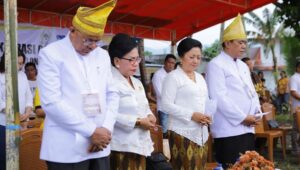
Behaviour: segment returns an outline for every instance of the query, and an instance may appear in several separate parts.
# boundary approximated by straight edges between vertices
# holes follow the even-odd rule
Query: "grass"
[[[293,120],[293,119],[291,114],[277,114],[275,118],[276,120],[279,124],[280,125],[288,125],[292,126]]]
[[[275,159],[275,161],[274,162],[276,166],[275,167],[282,170],[299,170],[300,168],[300,155],[296,156],[291,154],[290,150],[287,151],[286,159],[284,160],[282,156],[281,148],[277,148],[274,153]],[[263,154],[264,156],[266,155],[264,154]]]

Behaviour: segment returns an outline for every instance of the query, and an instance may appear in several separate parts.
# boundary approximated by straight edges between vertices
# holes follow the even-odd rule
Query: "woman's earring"
[[[116,64],[116,68],[119,68],[121,66],[117,65]]]

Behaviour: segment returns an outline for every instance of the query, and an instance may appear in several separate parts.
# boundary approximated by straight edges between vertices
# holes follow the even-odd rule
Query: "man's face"
[[[175,66],[176,62],[176,60],[172,58],[168,58],[164,64],[164,70],[165,68],[166,72],[169,72],[173,70]]]
[[[73,27],[71,27],[70,31],[71,31],[70,35],[72,44],[76,51],[77,52],[81,55],[83,55],[83,56],[88,54],[92,51],[97,47],[97,44],[100,39],[99,37],[89,36],[82,33]]]
[[[229,54],[234,58],[241,58],[245,52],[246,50],[247,45],[247,41],[245,40],[234,40],[226,42],[225,41],[226,45],[226,49]]]
[[[20,72],[22,69],[24,64],[24,60],[22,56],[18,56],[18,63],[17,68]]]
[[[25,65],[25,72],[27,76],[28,79],[30,80],[35,79],[37,74],[37,69],[36,71],[35,67],[30,65],[31,66],[27,66],[27,68]]]
[[[296,69],[296,72],[299,73],[300,73],[300,67],[299,65]]]
[[[260,79],[264,78],[264,76],[263,72],[259,72],[258,75]]]
[[[282,78],[286,77],[286,76],[285,72],[281,72],[280,75]]]

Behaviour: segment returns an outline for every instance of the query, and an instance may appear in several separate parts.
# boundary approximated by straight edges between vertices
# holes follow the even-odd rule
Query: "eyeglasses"
[[[95,42],[96,46],[100,46],[101,45],[101,41],[97,40],[93,40],[88,38],[87,39],[83,39],[83,45],[86,46],[90,46],[94,44]]]
[[[90,46],[94,44],[95,42],[96,46],[101,46],[101,40],[94,40],[90,38],[83,38],[85,37],[84,34],[79,31],[80,30],[75,29],[75,31],[77,31],[80,35],[80,36],[82,39],[83,45],[86,46]]]
[[[129,61],[131,64],[137,63],[140,63],[142,59],[141,57],[138,57],[134,58],[119,58],[122,59]]]

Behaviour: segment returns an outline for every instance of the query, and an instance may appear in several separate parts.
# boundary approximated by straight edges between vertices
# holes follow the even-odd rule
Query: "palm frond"
[[[262,27],[260,26],[264,25],[264,23],[262,19],[257,15],[253,12],[249,12],[249,14],[254,22],[253,26],[258,27]]]
[[[254,31],[246,31],[247,36],[253,37],[257,37],[255,38],[260,37],[262,36],[261,33]]]
[[[249,44],[263,44],[261,45],[265,44],[265,40],[263,39],[251,38],[249,38],[247,39]]]

